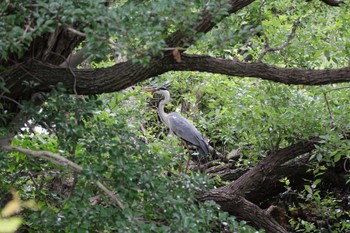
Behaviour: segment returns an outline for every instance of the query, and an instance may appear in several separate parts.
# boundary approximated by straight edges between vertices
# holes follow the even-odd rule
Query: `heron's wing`
[[[179,114],[177,113],[170,113],[168,116],[170,130],[176,135],[186,141],[198,147],[199,149],[200,154],[205,155],[209,153],[208,145],[207,144],[204,140],[202,135],[201,134],[195,127],[192,123],[191,123],[185,118]]]

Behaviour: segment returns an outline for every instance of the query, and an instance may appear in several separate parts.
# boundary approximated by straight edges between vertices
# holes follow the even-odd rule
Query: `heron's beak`
[[[156,89],[158,88],[154,88],[153,87],[149,88],[144,88],[143,91],[148,92],[152,92],[152,93],[158,90]]]

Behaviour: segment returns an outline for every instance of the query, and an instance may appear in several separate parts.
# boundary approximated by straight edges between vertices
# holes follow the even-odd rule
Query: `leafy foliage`
[[[111,53],[118,53],[124,57],[133,58],[137,61],[142,54],[142,62],[146,65],[152,55],[160,55],[162,50],[167,47],[164,39],[180,27],[183,33],[194,34],[192,27],[198,22],[204,13],[211,13],[219,20],[225,15],[228,7],[227,0],[216,1],[208,3],[202,0],[198,1],[186,1],[182,0],[172,1],[159,0],[155,1],[118,1],[107,8],[102,2],[93,0],[80,2],[70,1],[72,2],[51,0],[47,1],[38,1],[34,3],[30,0],[21,1],[1,2],[0,6],[2,10],[1,14],[0,35],[1,39],[0,44],[1,58],[6,59],[9,53],[15,53],[22,56],[34,38],[55,30],[59,27],[70,28],[72,32],[85,36],[90,45],[91,54],[98,58],[102,58]],[[117,42],[110,44],[109,38]],[[138,27],[134,25],[143,25]]]
[[[251,228],[221,212],[215,202],[196,203],[196,193],[213,186],[208,178],[198,174],[189,175],[177,173],[179,159],[175,159],[181,150],[178,145],[168,148],[157,142],[146,144],[140,140],[138,128],[143,119],[137,113],[136,104],[132,106],[127,105],[137,92],[133,91],[126,94],[120,93],[93,98],[79,98],[58,92],[47,101],[34,119],[49,128],[38,127],[18,136],[15,145],[36,150],[40,149],[58,152],[84,167],[83,172],[75,175],[70,171],[42,161],[35,161],[21,154],[13,153],[11,157],[3,155],[6,162],[1,165],[2,176],[7,174],[9,183],[3,185],[17,187],[22,190],[24,184],[27,191],[23,193],[25,199],[34,199],[40,207],[39,211],[27,213],[27,226],[29,231],[39,232],[43,231],[80,232],[101,230],[127,232],[187,232],[220,231],[224,228],[233,230],[238,228],[245,232],[250,232]],[[125,210],[119,210],[108,202],[109,201],[93,183],[96,179],[115,189],[125,206]],[[15,175],[20,171],[31,179],[19,178]],[[129,117],[135,118],[131,123]]]
[[[13,188],[19,191],[22,200],[33,200],[38,210],[24,209],[21,214],[24,222],[22,227],[29,232],[248,232],[255,230],[243,222],[221,211],[214,202],[197,203],[196,195],[219,184],[204,175],[195,173],[180,174],[179,169],[186,159],[187,153],[179,144],[177,138],[168,136],[169,130],[160,122],[154,109],[153,96],[140,92],[143,86],[171,83],[172,100],[166,111],[179,111],[193,122],[208,138],[215,149],[225,154],[242,147],[242,155],[236,163],[235,167],[252,167],[270,152],[316,136],[322,141],[309,156],[311,178],[300,187],[292,187],[289,178],[280,179],[286,187],[282,197],[293,198],[282,202],[290,214],[300,211],[306,215],[290,216],[289,224],[293,231],[313,232],[327,228],[336,231],[350,230],[347,190],[350,178],[349,170],[345,169],[349,160],[350,98],[349,85],[341,84],[317,87],[290,86],[252,79],[236,79],[221,75],[193,72],[170,72],[122,92],[93,96],[66,95],[64,86],[59,85],[50,93],[41,93],[46,101],[39,107],[23,100],[20,104],[22,111],[29,119],[13,142],[14,146],[57,153],[82,166],[83,170],[79,173],[42,159],[35,159],[19,153],[0,153],[1,194]],[[258,1],[233,15],[221,20],[227,13],[228,1],[165,1],[114,1],[109,7],[99,1],[26,0],[22,1],[2,1],[0,5],[0,59],[12,59],[9,55],[24,56],[34,39],[54,31],[68,28],[70,32],[86,36],[89,52],[95,58],[88,67],[99,68],[113,65],[116,55],[122,60],[127,58],[146,66],[152,57],[159,56],[168,49],[165,39],[178,30],[197,39],[197,43],[189,48],[188,53],[207,54],[222,58],[255,61],[261,58],[264,62],[282,67],[317,68],[344,67],[349,57],[349,3],[337,8],[326,8],[321,1]],[[204,35],[196,34],[193,27],[209,12],[218,26]],[[116,207],[96,185],[98,180],[116,193],[125,208]],[[325,175],[332,170],[339,171],[336,177],[343,177],[339,185],[332,185]],[[6,112],[1,104],[0,122],[5,122],[15,116]],[[0,76],[1,97],[9,91]],[[289,41],[289,37],[295,26],[297,34]],[[35,83],[26,83],[25,88],[32,88]],[[6,135],[6,129],[1,128],[0,135]],[[267,51],[268,46],[276,51]]]

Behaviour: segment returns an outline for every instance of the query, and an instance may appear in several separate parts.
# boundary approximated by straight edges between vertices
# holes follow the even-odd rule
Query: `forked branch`
[[[293,25],[291,32],[288,36],[286,41],[281,45],[277,47],[271,47],[269,40],[267,36],[265,36],[265,48],[263,52],[260,55],[257,60],[257,62],[261,62],[261,61],[265,55],[269,52],[274,52],[279,51],[287,47],[291,42],[295,35],[296,31],[296,30],[300,24],[300,22],[298,19]]]

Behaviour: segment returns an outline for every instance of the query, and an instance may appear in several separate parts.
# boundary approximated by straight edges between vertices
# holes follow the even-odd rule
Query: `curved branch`
[[[35,151],[18,147],[14,146],[2,146],[4,147],[0,147],[1,150],[12,152],[17,152],[37,158],[39,158],[44,159],[53,163],[59,166],[69,167],[73,169],[73,170],[77,172],[81,172],[83,169],[81,166],[73,162],[58,154],[48,151]],[[118,194],[109,190],[99,181],[94,181],[98,188],[99,188],[108,196],[113,203],[117,204],[120,209],[122,210],[126,209],[120,199]]]
[[[279,51],[283,49],[289,45],[294,37],[296,32],[297,27],[300,25],[300,21],[299,20],[295,22],[292,28],[291,32],[288,36],[287,40],[281,45],[277,47],[271,47],[268,39],[266,35],[265,38],[265,48],[263,52],[260,55],[257,60],[259,62],[261,62],[264,56],[269,52],[274,52]]]
[[[84,45],[79,51],[74,54],[70,54],[66,60],[62,63],[59,65],[62,67],[70,67],[75,68],[80,64],[88,58],[84,56],[87,54],[89,44],[88,43]]]
[[[234,194],[230,194],[219,192],[213,192],[207,193],[202,198],[206,200],[213,200],[220,205],[222,210],[227,212],[232,213],[237,217],[245,220],[249,222],[253,226],[257,228],[264,228],[267,232],[280,233],[286,233],[287,231],[268,213],[260,208],[256,205],[247,200],[243,197],[239,195]]]
[[[253,196],[262,189],[266,179],[271,176],[276,176],[275,171],[279,169],[283,164],[292,159],[309,152],[315,149],[315,145],[319,142],[319,138],[313,138],[308,141],[300,142],[285,148],[273,152],[268,156],[262,160],[252,169],[247,172],[235,181],[225,186],[205,192],[199,196],[199,200],[203,201],[208,200],[212,200],[218,203],[224,211],[227,211],[232,214],[245,220],[250,221],[259,227],[263,227],[267,232],[286,232],[270,215],[259,208],[259,207],[245,199],[245,197]],[[245,208],[241,207],[245,204]],[[280,177],[276,177],[277,180]]]
[[[147,68],[140,64],[134,64],[130,61],[119,63],[114,66],[108,68],[83,70],[77,69],[68,69],[35,61],[30,62],[22,66],[16,66],[12,69],[1,74],[10,90],[9,98],[16,99],[24,95],[24,87],[20,84],[24,81],[36,82],[38,85],[30,91],[35,92],[41,91],[46,92],[50,91],[52,87],[62,82],[72,94],[75,90],[79,94],[84,95],[105,93],[118,91],[145,80],[170,71],[195,71],[215,73],[238,77],[250,77],[263,79],[286,84],[303,85],[322,85],[334,83],[350,82],[350,67],[346,67],[337,69],[311,70],[295,68],[282,68],[264,63],[249,63],[223,59],[200,55],[192,55],[182,54],[182,62],[176,62],[171,55],[161,58],[153,59]],[[14,77],[21,77],[17,79]]]
[[[312,70],[296,68],[283,68],[263,63],[249,63],[229,60],[200,55],[184,55],[182,57],[182,63],[177,63],[173,62],[172,67],[173,70],[182,71],[198,71],[222,74],[230,76],[247,77],[259,78],[265,80],[270,80],[276,82],[287,84],[302,85],[322,85],[334,83],[350,82],[350,67],[335,69]]]
[[[319,138],[315,138],[305,142],[300,142],[291,146],[278,150],[273,152],[252,169],[247,172],[234,182],[233,182],[214,191],[222,190],[226,193],[245,195],[258,191],[261,186],[259,185],[263,184],[267,176],[273,175],[275,170],[277,169],[285,163],[290,160],[306,153],[310,152],[315,149],[315,145],[319,142]]]

